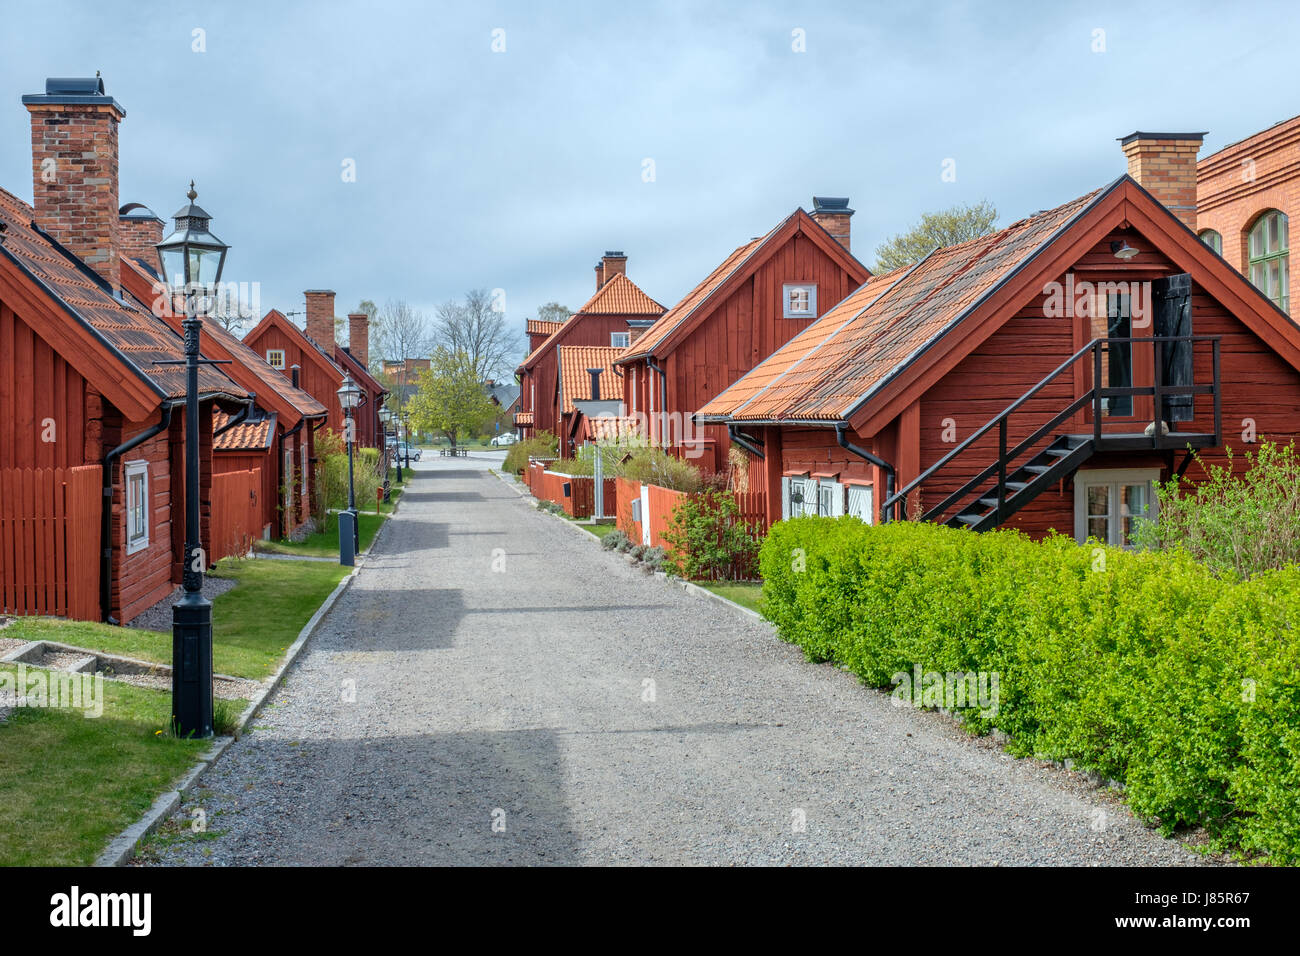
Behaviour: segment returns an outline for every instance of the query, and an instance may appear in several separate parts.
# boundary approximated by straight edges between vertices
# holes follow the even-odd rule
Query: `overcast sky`
[[[304,288],[333,287],[341,315],[363,299],[404,298],[426,310],[473,287],[504,290],[508,318],[515,324],[552,299],[575,309],[594,291],[593,265],[605,248],[626,251],[629,275],[653,297],[670,306],[740,242],[765,231],[815,194],[851,197],[854,253],[871,266],[876,246],[927,211],[988,198],[1005,224],[1104,184],[1126,169],[1116,138],[1133,130],[1208,131],[1204,154],[1300,112],[1292,50],[1300,19],[1295,3],[806,3],[639,2],[631,3],[248,2],[6,2],[0,46],[0,186],[31,200],[29,120],[19,96],[42,91],[45,77],[103,74],[107,90],[128,112],[121,129],[121,201],[142,201],[170,221],[192,176],[216,233],[232,246],[225,278],[260,282],[262,309],[301,310]],[[944,160],[954,160],[955,182],[943,181]]]

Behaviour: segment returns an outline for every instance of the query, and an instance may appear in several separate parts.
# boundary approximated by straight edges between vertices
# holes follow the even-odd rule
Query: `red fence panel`
[[[261,491],[261,468],[214,475],[212,482],[211,534],[213,539],[208,559],[211,564],[226,556],[241,556],[247,554],[255,540],[261,536],[262,525],[259,498]]]
[[[20,615],[52,615],[99,621],[99,573],[101,485],[102,471],[98,465],[67,468],[0,470],[0,611]]]

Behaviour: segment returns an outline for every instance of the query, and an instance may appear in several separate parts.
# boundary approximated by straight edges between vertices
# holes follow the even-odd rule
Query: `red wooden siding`
[[[99,580],[101,468],[92,465],[72,468],[0,469],[0,611],[21,615],[52,615],[84,620],[100,620],[98,584]]]
[[[85,431],[87,388],[84,379],[7,307],[0,302],[0,390],[0,468],[63,468],[81,465],[94,460],[97,454],[87,456]]]

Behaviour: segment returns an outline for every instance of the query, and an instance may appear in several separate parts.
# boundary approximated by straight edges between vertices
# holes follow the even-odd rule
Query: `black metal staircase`
[[[1179,335],[1138,338],[1098,338],[1086,345],[950,452],[882,502],[884,520],[906,517],[906,501],[927,482],[942,482],[945,475],[969,473],[970,457],[963,454],[997,430],[997,447],[994,459],[944,498],[915,517],[980,531],[996,528],[1052,486],[1069,477],[1092,456],[1107,451],[1177,451],[1221,445],[1220,336]],[[1013,446],[1008,445],[1008,424],[1013,415],[1029,413],[1026,404],[1050,384],[1069,373],[1085,358],[1090,359],[1093,386]],[[1137,344],[1150,346],[1152,386],[1102,386],[1104,350]],[[1151,424],[1141,431],[1131,430],[1144,424],[1128,416],[1121,422],[1107,422],[1108,402],[1129,396],[1130,400],[1149,395],[1154,412]],[[1214,432],[1169,431],[1169,421],[1190,421],[1194,395],[1212,395]],[[1212,382],[1198,385],[1191,382],[1191,354],[1197,343],[1208,343],[1212,352]],[[1161,357],[1178,349],[1187,368],[1174,377]],[[1080,412],[1091,408],[1091,434],[1077,434]]]

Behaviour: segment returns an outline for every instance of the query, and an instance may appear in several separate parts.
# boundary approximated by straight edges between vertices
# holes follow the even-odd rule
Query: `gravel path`
[[[253,731],[231,748],[197,792],[215,837],[199,841],[174,832],[149,853],[156,862],[180,864],[605,864],[1195,864],[1201,858],[1137,824],[1121,804],[1077,775],[1007,756],[988,740],[972,740],[941,715],[901,709],[835,667],[812,665],[760,623],[627,565],[583,533],[533,509],[512,487],[483,470],[502,456],[479,455],[465,461],[427,460],[357,579],[329,614]]]

